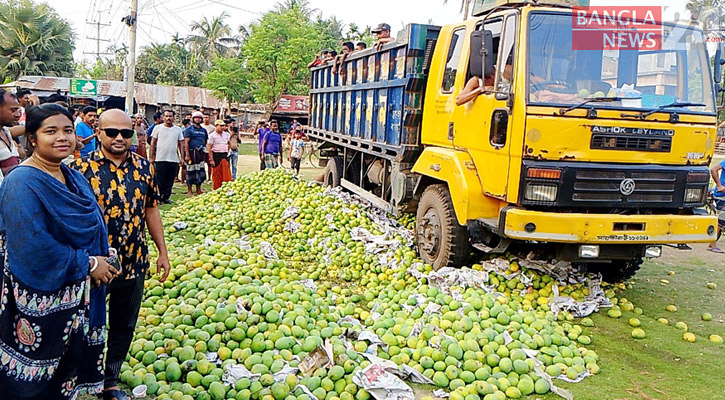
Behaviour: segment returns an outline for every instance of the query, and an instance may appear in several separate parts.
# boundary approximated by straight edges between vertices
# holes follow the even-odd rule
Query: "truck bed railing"
[[[342,145],[347,145],[388,158],[395,157],[409,159],[420,149],[420,131],[422,116],[423,99],[430,60],[440,27],[427,25],[412,24],[407,26],[396,42],[386,44],[381,50],[369,49],[351,54],[337,72],[332,63],[312,69],[309,132],[313,137]]]

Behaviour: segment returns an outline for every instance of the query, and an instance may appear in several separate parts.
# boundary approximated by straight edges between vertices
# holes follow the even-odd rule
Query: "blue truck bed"
[[[386,44],[379,52],[372,48],[351,54],[337,74],[333,72],[332,62],[313,69],[311,77],[309,135],[316,139],[359,150],[393,160],[409,162],[420,152],[420,134],[423,100],[429,64],[440,27],[428,25],[410,24],[398,36],[396,42]]]

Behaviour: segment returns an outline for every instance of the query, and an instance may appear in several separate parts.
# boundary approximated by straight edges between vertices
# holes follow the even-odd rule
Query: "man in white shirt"
[[[0,171],[3,175],[7,175],[12,169],[19,165],[22,157],[10,131],[8,128],[16,125],[21,114],[21,108],[14,94],[8,92],[4,89],[0,88]]]
[[[173,184],[178,172],[180,160],[186,158],[186,152],[184,141],[183,132],[181,128],[173,124],[175,115],[174,110],[164,110],[163,115],[164,125],[156,125],[151,136],[151,143],[149,153],[149,160],[154,163],[157,177],[157,181],[162,202],[169,204],[173,202],[169,199],[172,193]]]

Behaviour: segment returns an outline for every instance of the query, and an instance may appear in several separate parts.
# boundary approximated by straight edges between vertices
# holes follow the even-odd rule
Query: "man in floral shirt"
[[[119,110],[107,110],[101,116],[99,129],[100,149],[74,161],[71,166],[81,172],[89,182],[103,211],[108,228],[110,246],[117,249],[122,270],[119,277],[113,280],[107,289],[109,330],[107,344],[104,399],[126,400],[127,396],[119,388],[120,369],[131,343],[143,295],[144,281],[149,264],[145,231],[147,226],[150,234],[159,252],[157,264],[162,283],[166,278],[170,270],[160,214],[157,205],[160,199],[153,165],[146,159],[130,151],[131,141],[134,131],[130,116]]]

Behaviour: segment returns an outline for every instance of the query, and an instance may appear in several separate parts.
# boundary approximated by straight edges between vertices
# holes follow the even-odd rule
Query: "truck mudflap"
[[[505,237],[517,240],[562,243],[601,244],[667,244],[711,242],[716,239],[717,217],[708,215],[631,215],[564,213],[534,211],[509,207],[501,210],[499,230]]]

